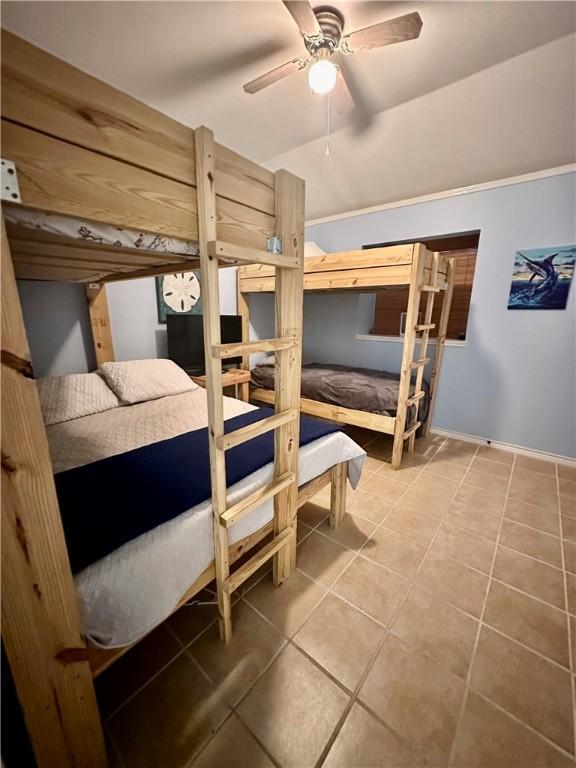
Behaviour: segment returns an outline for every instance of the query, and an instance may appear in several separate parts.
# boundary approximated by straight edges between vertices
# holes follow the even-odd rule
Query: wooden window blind
[[[437,241],[430,241],[426,244],[429,249],[443,253],[455,259],[455,280],[453,297],[447,331],[447,339],[465,340],[477,251],[478,235],[474,235],[475,241],[468,238],[454,238],[454,245],[458,248],[445,248],[450,243],[448,238]],[[402,314],[406,311],[408,300],[408,287],[399,287],[377,291],[376,297],[373,327],[371,333],[375,335],[392,336],[400,336]],[[436,336],[440,318],[442,294],[437,294],[431,321],[437,325],[430,333],[431,338]],[[422,295],[420,311],[423,318],[425,307],[426,295]]]

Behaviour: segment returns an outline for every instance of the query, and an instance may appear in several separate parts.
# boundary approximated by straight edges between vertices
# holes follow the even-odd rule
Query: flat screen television
[[[203,315],[185,315],[169,314],[166,316],[167,324],[168,357],[189,373],[200,375],[205,374],[204,344],[203,335]],[[242,320],[240,316],[224,315],[220,317],[221,327],[221,343],[230,343],[242,341]],[[236,367],[241,363],[242,357],[230,358],[223,361],[224,368]]]

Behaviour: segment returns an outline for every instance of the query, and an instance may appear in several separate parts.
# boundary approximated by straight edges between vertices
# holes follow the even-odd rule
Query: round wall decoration
[[[201,286],[199,276],[196,272],[186,272],[163,275],[156,278],[156,286],[158,310],[158,318],[160,323],[166,323],[166,314],[202,314]]]

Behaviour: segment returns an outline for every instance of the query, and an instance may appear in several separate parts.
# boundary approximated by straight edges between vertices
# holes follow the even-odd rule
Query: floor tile
[[[233,714],[219,730],[193,763],[193,768],[248,768],[273,768],[273,764],[262,748],[238,717]]]
[[[574,762],[557,750],[551,745],[532,731],[479,696],[471,692],[468,696],[454,751],[452,764],[460,768],[529,768],[573,768]]]
[[[566,573],[566,581],[567,597],[568,609],[571,614],[576,614],[576,575],[570,573]]]
[[[451,449],[442,446],[431,460],[431,463],[436,464],[446,462],[460,465],[465,467],[469,467],[473,459],[473,455],[465,451],[465,453]]]
[[[528,557],[514,550],[499,546],[496,556],[493,574],[495,578],[543,600],[561,609],[565,608],[563,572],[556,568]]]
[[[390,568],[405,576],[414,576],[427,551],[425,547],[410,539],[404,537],[384,527],[380,527],[368,541],[363,550],[362,554],[380,564]]]
[[[489,446],[480,446],[477,455],[478,458],[486,459],[502,463],[509,466],[513,466],[515,454],[513,452]]]
[[[557,470],[559,479],[564,480],[568,480],[576,483],[576,464],[572,464],[568,465],[559,463],[557,466]]]
[[[463,682],[393,635],[389,634],[360,692],[360,699],[381,718],[402,738],[422,750],[431,763],[446,765],[456,727],[465,689]]]
[[[237,713],[258,739],[280,764],[289,768],[305,768],[314,766],[331,736],[349,701],[349,696],[293,646],[288,646],[259,681],[238,708]]]
[[[562,494],[559,497],[559,502],[561,513],[572,517],[576,517],[576,499]]]
[[[297,565],[298,569],[313,579],[326,587],[330,587],[333,582],[342,572],[355,555],[352,551],[346,549],[332,540],[315,531],[306,538],[298,548]]]
[[[467,472],[468,466],[448,460],[440,458],[439,459],[437,454],[436,457],[422,469],[424,473],[440,476],[453,481],[460,482]]]
[[[429,491],[438,492],[444,500],[451,499],[458,489],[459,483],[430,473],[420,473],[419,477],[413,482],[413,487]]]
[[[557,511],[559,504],[557,492],[547,491],[533,491],[526,487],[520,482],[510,484],[509,494],[509,498],[514,500],[523,501],[534,504],[551,512]],[[547,478],[543,474],[541,477]]]
[[[508,547],[558,567],[562,566],[561,547],[561,540],[553,536],[516,523],[504,518],[499,543]]]
[[[421,513],[400,504],[391,513],[384,522],[385,527],[415,541],[424,546],[429,546],[440,524],[439,520],[424,513]]]
[[[388,625],[401,601],[409,590],[409,583],[407,579],[359,555],[352,563],[338,580],[333,588],[334,593],[344,598],[383,624]]]
[[[377,473],[376,475],[372,475],[368,481],[363,485],[362,489],[364,492],[371,493],[377,496],[383,501],[394,504],[400,499],[410,486],[391,478],[390,476]]]
[[[537,529],[544,532],[559,536],[560,534],[560,526],[558,513],[555,511],[545,510],[540,507],[526,502],[510,499],[506,505],[504,514],[506,518]]]
[[[488,540],[446,524],[442,523],[431,548],[432,553],[440,556],[452,558],[464,564],[488,574],[491,568],[496,542]]]
[[[456,501],[448,508],[443,516],[443,522],[472,534],[488,539],[494,542],[497,540],[502,518],[498,515],[478,507],[473,502]]]
[[[156,629],[122,656],[108,669],[95,679],[95,685],[100,711],[104,716],[109,716],[114,711],[182,650],[181,646],[163,623]]]
[[[203,590],[167,619],[167,624],[183,645],[188,645],[211,624],[218,620],[218,611],[216,597],[213,593],[207,590]]]
[[[447,493],[440,490],[432,490],[414,486],[409,487],[406,493],[401,500],[401,504],[422,513],[435,518],[440,519],[450,505],[453,495],[451,491]],[[434,477],[432,474],[427,477]]]
[[[284,635],[264,619],[246,602],[241,601],[233,607],[232,615],[233,623],[233,633],[229,643],[220,641],[217,624],[212,627],[198,638],[189,648],[190,653],[227,701],[234,706],[271,661],[285,642]]]
[[[567,515],[561,515],[562,523],[562,537],[576,543],[576,518],[573,518]]]
[[[471,485],[488,491],[493,494],[501,496],[505,496],[507,492],[509,482],[508,478],[499,477],[488,473],[471,468],[466,475],[463,482],[463,486]],[[498,465],[495,466],[504,466]]]
[[[284,634],[289,637],[295,633],[303,624],[326,593],[325,589],[297,570],[280,586],[276,588],[270,576],[260,581],[243,599],[261,613]]]
[[[351,691],[355,689],[375,652],[384,634],[385,629],[370,618],[339,598],[329,594],[320,604],[294,638],[295,643]]]
[[[401,607],[392,625],[392,632],[400,637],[412,647],[442,664],[453,673],[464,679],[468,672],[479,622],[416,587],[411,591]]]
[[[478,471],[502,478],[509,479],[512,471],[512,464],[505,464],[498,461],[494,461],[489,458],[483,458],[479,455],[473,459],[471,466],[471,471]]]
[[[562,544],[564,552],[564,557],[565,567],[568,572],[576,573],[576,543],[571,542],[567,540],[563,540]]]
[[[454,438],[447,438],[441,448],[457,451],[463,454],[475,455],[479,447],[478,444]]]
[[[409,485],[420,475],[420,468],[416,469],[412,467],[405,466],[404,463],[397,469],[393,469],[389,462],[383,462],[378,471],[378,475],[388,477],[397,482]]]
[[[482,627],[471,676],[470,684],[472,688],[537,730],[563,748],[572,751],[574,747],[571,680],[570,673],[487,627]]]
[[[313,529],[301,522],[299,520],[297,523],[297,542],[298,544],[311,533]]]
[[[389,728],[380,722],[362,706],[355,702],[321,768],[386,768],[418,768],[426,765],[425,758],[422,754],[402,740]]]
[[[569,667],[567,623],[567,615],[559,610],[495,581],[491,582],[484,615],[484,622],[523,644],[566,667]]]
[[[309,527],[314,528],[329,516],[329,502],[325,505],[315,501],[311,501],[302,506],[298,511],[298,520],[300,521]]]
[[[363,545],[376,528],[376,524],[368,521],[361,517],[348,514],[346,514],[337,527],[331,528],[328,519],[319,526],[318,530],[341,545],[351,550],[358,551]]]
[[[557,479],[555,473],[546,475],[522,468],[517,461],[512,473],[511,482],[511,489],[521,491],[527,494],[538,494],[545,493],[556,494],[558,491]]]
[[[372,522],[379,524],[390,512],[393,506],[388,502],[382,500],[379,496],[362,491],[358,491],[352,498],[347,501],[347,511],[356,516],[360,516]]]
[[[541,473],[555,477],[556,475],[556,466],[553,461],[517,454],[516,459],[515,467],[523,470],[527,470],[533,473]]]
[[[214,732],[230,711],[190,658],[184,653],[179,656],[115,715],[108,721],[110,731],[126,766],[133,768],[184,768]]]
[[[416,579],[416,583],[428,592],[476,617],[480,617],[488,583],[488,577],[462,564],[447,558],[443,558],[430,553],[423,565]]]
[[[570,629],[571,651],[572,657],[573,671],[576,667],[576,616],[571,615],[569,617]]]
[[[500,493],[493,493],[476,486],[462,484],[454,499],[455,503],[460,502],[467,505],[472,505],[479,511],[489,513],[495,515],[501,515],[503,511],[505,502],[504,494]]]

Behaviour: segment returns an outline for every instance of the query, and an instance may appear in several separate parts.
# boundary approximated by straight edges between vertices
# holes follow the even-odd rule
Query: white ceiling
[[[66,60],[191,126],[210,125],[219,140],[262,163],[325,133],[325,98],[311,95],[303,72],[254,95],[246,95],[241,84],[304,51],[297,27],[279,0],[223,2],[202,2],[2,2],[2,22],[5,27]],[[567,2],[409,2],[335,2],[346,18],[346,29],[350,30],[414,10],[420,11],[424,24],[420,39],[350,57],[348,61],[375,113],[401,104],[569,33],[575,29],[575,4]],[[335,128],[342,124],[342,118],[335,117]]]

